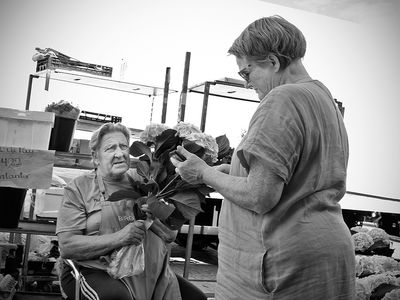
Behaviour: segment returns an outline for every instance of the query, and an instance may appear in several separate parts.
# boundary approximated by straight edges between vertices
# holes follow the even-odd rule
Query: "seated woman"
[[[72,259],[78,266],[83,277],[81,281],[81,292],[87,299],[118,300],[153,300],[206,299],[205,295],[196,287],[181,277],[174,274],[170,268],[167,244],[173,242],[176,236],[176,232],[169,229],[160,221],[156,218],[152,223],[141,220],[135,220],[132,207],[132,201],[124,200],[113,202],[106,201],[113,192],[129,187],[129,177],[139,176],[130,168],[129,148],[130,132],[126,127],[120,124],[106,123],[93,133],[90,144],[95,169],[77,177],[65,188],[64,195],[59,212],[56,232],[58,237],[61,257],[67,259]],[[108,274],[107,270],[112,252],[128,245],[139,245],[143,242],[145,261],[144,271],[136,275],[116,279]],[[61,274],[61,287],[69,299],[74,299],[75,281],[71,273],[71,268],[64,263]]]

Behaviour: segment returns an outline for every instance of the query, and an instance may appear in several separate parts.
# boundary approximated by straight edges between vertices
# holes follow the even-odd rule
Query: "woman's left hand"
[[[177,146],[177,152],[187,159],[182,161],[174,156],[171,157],[171,163],[176,167],[176,171],[182,178],[182,179],[191,184],[203,183],[203,175],[206,170],[209,166],[202,159],[186,150],[183,146]]]

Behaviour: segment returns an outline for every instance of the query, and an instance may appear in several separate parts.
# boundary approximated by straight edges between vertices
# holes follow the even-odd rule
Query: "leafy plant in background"
[[[65,100],[61,100],[58,102],[53,102],[47,105],[45,109],[46,112],[54,112],[56,115],[64,117],[73,119],[77,119],[81,110],[77,107],[73,106],[72,103],[69,102]]]
[[[216,164],[224,159],[224,155],[228,155],[233,151],[229,146],[229,141],[224,135],[215,139],[211,136],[201,132],[199,128],[190,123],[180,122],[173,129],[161,124],[152,124],[147,126],[140,136],[140,140],[132,143],[130,150],[131,155],[139,158],[136,168],[142,180],[130,179],[132,189],[117,191],[110,196],[109,201],[118,201],[122,199],[131,199],[135,201],[135,218],[140,219],[146,219],[146,214],[139,208],[146,203],[151,213],[172,229],[178,229],[188,220],[194,217],[201,211],[201,203],[205,201],[205,197],[214,190],[203,184],[192,185],[186,182],[175,172],[175,168],[169,159],[171,155],[178,155],[175,151],[178,145],[182,145],[185,149],[203,159],[207,164],[212,165]],[[219,147],[224,152],[218,151]]]

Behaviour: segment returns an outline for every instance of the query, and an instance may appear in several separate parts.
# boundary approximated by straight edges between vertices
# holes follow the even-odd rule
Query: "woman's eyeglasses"
[[[251,65],[248,65],[248,66],[238,72],[239,75],[247,82],[249,82],[250,71],[247,69],[251,67]]]
[[[247,83],[249,82],[249,78],[251,71],[250,69],[252,66],[253,65],[249,64],[247,66],[238,72],[238,73]],[[256,60],[256,62],[262,63],[268,61],[268,59],[265,59],[261,60]]]

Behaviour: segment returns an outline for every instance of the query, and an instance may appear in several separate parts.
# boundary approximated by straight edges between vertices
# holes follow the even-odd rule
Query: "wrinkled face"
[[[251,61],[244,57],[236,57],[236,61],[239,68],[239,74],[246,80],[248,88],[253,88],[258,95],[258,97],[260,100],[264,98],[274,86],[274,78],[276,75],[276,69],[271,61],[267,60],[259,62]]]
[[[98,150],[97,151],[96,156],[98,164],[98,168],[100,173],[104,178],[108,178],[113,179],[122,177],[129,168],[130,164],[129,153],[129,147],[128,142],[126,138],[123,133],[119,132],[112,132],[104,135],[102,139]]]

